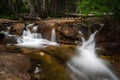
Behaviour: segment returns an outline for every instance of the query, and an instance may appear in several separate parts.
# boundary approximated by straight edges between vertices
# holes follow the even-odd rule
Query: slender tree
[[[35,19],[36,17],[35,5],[34,0],[30,0],[30,14],[29,15],[30,19]]]

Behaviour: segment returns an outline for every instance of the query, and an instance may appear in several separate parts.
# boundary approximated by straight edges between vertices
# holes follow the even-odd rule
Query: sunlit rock
[[[53,46],[49,46],[42,50],[44,51],[51,55],[52,55],[57,59],[61,61],[65,61],[71,58],[72,54],[73,56],[75,51],[75,46],[74,45],[72,46],[73,45],[69,46],[71,45],[68,46],[64,45],[60,47],[58,46],[59,47]]]
[[[12,53],[21,53],[21,48],[17,47],[19,46],[11,45],[6,45],[5,48],[7,52]]]
[[[66,23],[61,25],[57,28],[58,34],[57,34],[59,37],[59,42],[65,44],[79,44],[75,42],[77,41],[80,42],[80,37],[83,36],[87,39],[89,34],[88,31],[88,27],[83,25],[80,23],[74,22],[76,23]],[[83,34],[84,35],[80,35],[79,32],[80,30]]]
[[[52,57],[54,56],[48,54],[43,51],[37,50],[25,49],[24,47],[23,52],[23,53],[28,55],[33,59],[37,60],[40,64],[40,69],[42,69],[38,72],[36,73],[38,74],[33,74],[34,76],[32,77],[42,80],[46,79],[44,80],[54,80],[52,79],[59,80],[70,80],[70,78],[67,73],[64,66],[60,63],[57,61],[58,60],[54,58],[56,57]]]
[[[68,20],[62,19],[55,19],[51,20],[39,21],[35,22],[38,24],[38,28],[37,32],[42,34],[43,38],[45,38],[49,40],[51,40],[51,32],[53,28],[56,30],[56,41],[60,43],[63,43],[65,39],[65,42],[69,44],[70,43],[74,43],[74,40],[78,40],[78,37],[80,37],[77,31],[78,31],[78,27],[75,27],[74,23],[79,21],[73,19],[72,21],[72,19]]]
[[[13,24],[11,28],[10,33],[18,35],[21,35],[22,33],[25,28],[25,23],[16,23],[14,24]]]
[[[42,21],[38,22],[37,21],[38,26],[38,30],[37,31],[39,34],[40,32],[43,37],[44,38],[50,40],[51,40],[51,30],[52,30],[51,26],[47,25],[48,24]]]

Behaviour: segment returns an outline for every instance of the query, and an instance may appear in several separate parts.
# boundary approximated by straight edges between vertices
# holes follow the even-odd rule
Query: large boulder
[[[58,20],[44,20],[46,21],[41,21],[35,22],[38,24],[38,28],[37,32],[40,33],[41,33],[42,37],[47,39],[50,40],[51,40],[51,36],[52,32],[51,34],[53,27],[56,31],[56,40],[58,43],[65,44],[79,44],[81,41],[81,36],[85,38],[87,40],[89,37],[91,32],[92,33],[95,31],[100,29],[102,25],[102,22],[99,22],[87,24],[88,23],[77,21],[71,21],[67,20],[69,21],[65,20],[67,21],[63,20],[64,21]]]
[[[13,36],[9,37],[10,36],[6,36],[6,37],[2,39],[0,44],[6,44],[4,45],[9,44],[16,44],[17,42],[17,38]]]
[[[120,36],[119,38],[120,30],[120,22],[118,21],[112,22],[114,21],[110,21],[97,33],[96,38],[98,46],[103,48],[110,53],[120,53],[120,48],[119,50],[120,46],[119,43],[120,45]]]
[[[0,52],[6,52],[7,50],[6,51],[6,46],[4,45],[0,45]]]
[[[46,39],[51,40],[51,29],[52,29],[50,25],[48,25],[48,23],[43,22],[45,21],[39,21],[38,23],[37,21],[38,27],[38,28],[37,32],[40,33],[41,33],[42,37]]]
[[[68,60],[74,55],[75,55],[75,50],[76,46],[74,45],[62,45],[60,46],[49,46],[43,49],[42,51],[43,51],[53,56],[57,59],[59,60],[59,62],[63,61],[64,62]]]
[[[20,22],[21,21],[7,19],[0,19],[0,31],[5,30],[7,30],[8,27],[12,25],[11,24]]]
[[[71,42],[70,39],[74,39],[76,40],[75,34],[76,35],[77,33],[77,40],[79,36],[78,37],[78,33],[77,30],[78,32],[78,27],[74,27],[74,26],[71,28],[72,25],[69,24],[74,24],[74,22],[79,22],[76,20],[72,20],[58,19],[52,19],[54,20],[49,20],[39,21],[35,22],[38,24],[38,28],[37,32],[40,33],[41,33],[42,37],[47,39],[50,40],[51,40],[51,34],[53,27],[56,31],[56,36],[57,42],[64,43],[65,43],[66,40],[66,42],[75,43],[73,42],[72,42],[73,40]],[[61,36],[62,35],[68,39],[66,39],[62,41],[62,39],[63,39],[65,38],[60,38]],[[68,41],[67,41],[68,40],[70,41]]]
[[[0,74],[0,80],[23,80],[14,75],[10,73],[3,71],[1,71]]]
[[[11,35],[12,34],[21,35],[22,34],[24,29],[25,29],[25,23],[17,23],[13,24],[10,30]]]
[[[78,44],[81,38],[80,37],[82,36],[86,38],[88,38],[88,34],[89,36],[88,31],[88,27],[80,23],[74,23],[76,22],[72,23],[67,23],[63,24],[58,27],[57,28],[58,33],[57,36],[59,36],[59,42],[65,44]],[[79,32],[80,30],[81,34]]]
[[[20,54],[19,54],[11,53],[13,54],[9,53],[1,53],[0,56],[0,75],[1,73],[0,78],[2,80],[30,80],[30,74],[29,76],[28,71],[31,67],[31,63],[28,58],[27,56]],[[11,79],[8,79],[9,78]]]
[[[36,80],[54,80],[52,79],[57,80],[70,80],[70,78],[67,72],[66,71],[65,66],[58,61],[54,56],[51,55],[53,54],[49,54],[43,50],[37,50],[33,49],[35,50],[31,49],[23,48],[22,47],[23,53],[28,55],[34,60],[36,60],[36,65],[38,66],[35,66],[35,68],[32,73],[33,78]],[[37,72],[36,70],[37,68]],[[63,53],[62,54],[63,56]]]

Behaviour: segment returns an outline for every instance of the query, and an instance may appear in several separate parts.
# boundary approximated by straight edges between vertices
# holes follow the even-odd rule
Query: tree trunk
[[[53,11],[54,7],[54,0],[51,0],[50,4],[51,6],[50,12],[52,16],[54,13],[54,9]]]
[[[12,14],[13,12],[16,16],[17,14],[17,13],[15,9],[13,4],[13,0],[8,0],[8,2],[9,6],[12,11]]]
[[[58,4],[57,6],[57,0],[51,0],[50,4],[51,6],[51,12],[50,10],[51,14],[52,15],[56,15],[57,13],[57,8]]]
[[[38,14],[38,16],[41,12],[42,8],[42,4],[43,0],[36,0],[37,2],[37,10],[36,10]]]
[[[34,0],[30,0],[30,13],[29,18],[31,19],[35,19],[36,18],[36,14],[35,9]]]
[[[55,14],[54,12],[55,16],[57,13],[57,0],[53,1],[55,2],[54,5],[54,10]]]
[[[45,12],[48,16],[50,8],[49,4],[49,0],[46,0],[45,3]]]

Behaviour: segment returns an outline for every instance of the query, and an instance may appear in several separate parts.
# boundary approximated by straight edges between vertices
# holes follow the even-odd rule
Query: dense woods
[[[37,16],[42,17],[49,17],[47,16],[55,17],[59,17],[63,16],[68,13],[74,13],[89,14],[89,13],[98,14],[106,13],[110,12],[115,13],[119,13],[120,9],[120,5],[119,7],[120,1],[118,0],[99,0],[101,1],[97,0],[1,0],[0,7],[0,17],[8,16],[12,16],[13,15],[19,17],[20,17],[26,14],[29,14],[29,16],[32,20],[33,19]]]

